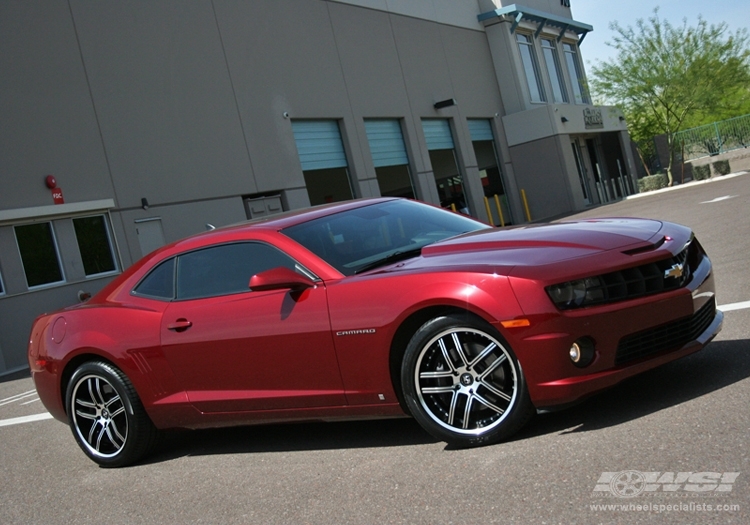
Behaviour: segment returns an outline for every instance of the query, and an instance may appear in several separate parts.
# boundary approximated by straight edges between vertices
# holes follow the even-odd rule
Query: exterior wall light
[[[453,98],[452,98],[444,100],[433,103],[433,107],[436,109],[440,109],[456,105],[457,103],[455,99]]]

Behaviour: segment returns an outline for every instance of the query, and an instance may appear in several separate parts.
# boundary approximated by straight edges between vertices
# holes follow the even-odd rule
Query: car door
[[[182,254],[176,260],[176,298],[167,308],[162,319],[161,342],[165,356],[194,406],[204,412],[226,412],[316,407],[344,405],[345,399],[330,328],[325,287],[322,282],[301,291],[284,290],[250,291],[248,286],[251,275],[280,266],[299,269],[295,261],[273,246],[259,242],[241,242],[218,245]]]

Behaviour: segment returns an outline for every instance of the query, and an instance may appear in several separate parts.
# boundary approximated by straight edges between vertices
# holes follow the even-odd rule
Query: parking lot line
[[[0,427],[8,426],[49,419],[51,419],[52,415],[48,413],[42,413],[33,415],[13,418],[4,420],[0,420]]]
[[[16,402],[28,397],[36,395],[36,390],[32,390],[19,394],[0,400],[0,407],[11,403]]]
[[[726,312],[730,311],[750,308],[750,301],[746,301],[742,302],[734,303],[719,306],[718,309],[722,311],[722,312]]]

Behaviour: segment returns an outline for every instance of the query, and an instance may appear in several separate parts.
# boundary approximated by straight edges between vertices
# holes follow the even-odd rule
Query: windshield
[[[343,274],[350,275],[378,266],[380,262],[385,264],[411,256],[418,256],[422,247],[453,236],[490,227],[473,219],[418,202],[407,200],[393,200],[345,211],[284,229],[283,233],[314,253]]]

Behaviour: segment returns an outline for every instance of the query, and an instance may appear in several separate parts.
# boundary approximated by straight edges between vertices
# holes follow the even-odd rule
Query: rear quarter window
[[[166,300],[172,300],[174,297],[174,277],[175,257],[161,263],[157,266],[144,278],[140,282],[133,291],[134,295],[142,296]]]

